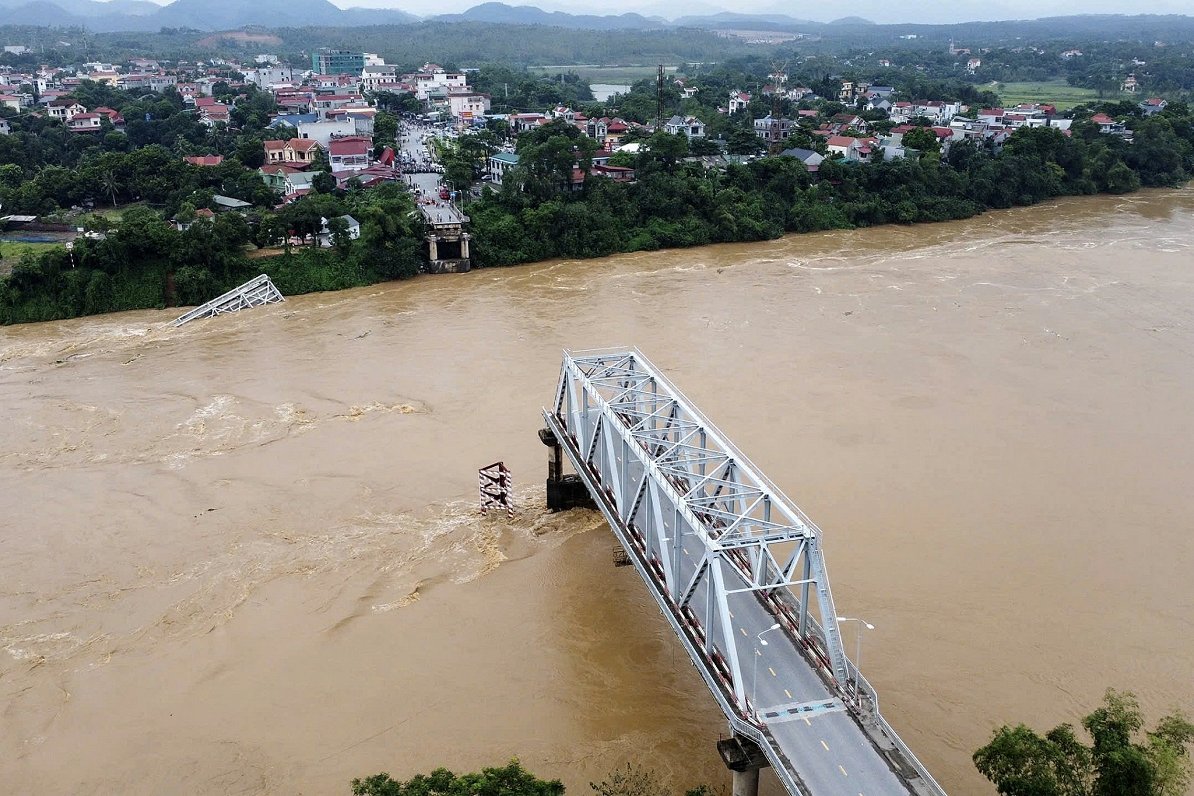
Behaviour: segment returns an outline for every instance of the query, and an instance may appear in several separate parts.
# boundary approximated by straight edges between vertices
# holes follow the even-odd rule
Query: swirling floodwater
[[[513,757],[576,794],[629,760],[656,770],[671,787],[729,783],[713,745],[726,724],[633,570],[611,566],[612,536],[596,513],[542,510],[546,451],[535,436],[557,380],[561,349],[637,345],[822,527],[839,610],[871,621],[862,660],[891,722],[952,794],[992,793],[969,760],[996,725],[1022,721],[1043,729],[1084,715],[1110,686],[1136,690],[1151,719],[1172,708],[1194,709],[1194,189],[1068,200],[952,223],[794,236],[771,242],[554,262],[293,298],[281,304],[171,329],[172,311],[140,312],[0,329],[0,506],[0,780],[6,793],[347,793],[352,776],[499,765]],[[519,488],[515,518],[477,515],[476,469],[503,458]]]

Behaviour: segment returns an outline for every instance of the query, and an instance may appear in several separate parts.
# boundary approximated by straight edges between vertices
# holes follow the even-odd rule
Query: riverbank
[[[936,162],[897,162],[864,169],[826,161],[817,184],[810,184],[801,164],[791,159],[765,159],[729,169],[725,175],[680,167],[662,150],[639,165],[640,182],[627,186],[600,179],[580,196],[535,201],[528,195],[491,194],[467,206],[472,220],[474,265],[493,267],[556,259],[586,259],[619,253],[777,239],[786,233],[879,226],[897,221],[909,224],[966,219],[990,210],[982,202],[930,189],[932,182],[946,179]],[[27,269],[0,282],[0,324],[43,321],[132,309],[193,306],[265,272],[286,296],[365,286],[417,273],[417,240],[410,239],[366,250],[364,241],[349,241],[333,249],[301,247],[280,256],[258,259],[243,254],[249,230],[231,227],[240,238],[231,242],[203,226],[194,231],[213,237],[208,246],[226,248],[206,265],[175,268],[169,261],[178,244],[158,242],[159,253],[137,267],[118,252],[143,249],[138,232],[123,228],[111,238],[124,234],[129,240],[104,242],[113,252],[102,269],[88,268],[87,250],[68,262],[64,251],[42,255]],[[1053,130],[1030,131],[1052,145],[1066,145]],[[998,186],[999,196],[1014,195],[1019,188],[1009,183]],[[1056,198],[1022,194],[1021,205]],[[144,227],[155,239],[169,233]],[[1074,187],[1093,187],[1084,176]]]

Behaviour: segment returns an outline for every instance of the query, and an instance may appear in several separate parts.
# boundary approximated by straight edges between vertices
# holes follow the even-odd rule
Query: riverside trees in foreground
[[[542,781],[523,768],[517,760],[513,760],[503,768],[484,768],[481,772],[457,775],[446,769],[437,769],[429,775],[418,775],[407,781],[397,781],[385,773],[351,781],[353,796],[563,796],[565,788],[559,780]],[[632,765],[610,773],[601,783],[591,783],[590,787],[595,796],[671,796],[670,792],[660,781],[653,771]],[[704,785],[687,790],[683,796],[709,796],[710,790]]]
[[[1190,743],[1194,742],[1194,724],[1177,712],[1163,717],[1152,730],[1139,737],[1145,722],[1134,694],[1108,689],[1103,705],[1084,717],[1081,722],[1093,743],[1085,745],[1070,724],[1061,724],[1042,736],[1023,724],[997,729],[990,742],[972,755],[977,768],[1005,796],[1184,796],[1191,781]]]

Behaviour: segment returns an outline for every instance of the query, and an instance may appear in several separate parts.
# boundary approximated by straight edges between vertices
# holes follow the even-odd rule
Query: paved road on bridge
[[[731,617],[739,638],[740,665],[748,697],[762,716],[774,711],[787,715],[763,720],[782,753],[791,761],[799,777],[813,794],[861,794],[865,796],[885,796],[912,792],[895,774],[886,760],[845,707],[841,699],[826,686],[782,629],[766,633],[767,645],[759,644],[759,636],[777,621],[750,592],[730,594]],[[679,583],[686,583],[700,563],[704,544],[696,538],[683,541]],[[704,610],[708,581],[702,581],[691,603],[695,610]],[[787,708],[814,702],[818,707],[797,715],[787,714]],[[833,706],[827,710],[819,706],[827,704]]]

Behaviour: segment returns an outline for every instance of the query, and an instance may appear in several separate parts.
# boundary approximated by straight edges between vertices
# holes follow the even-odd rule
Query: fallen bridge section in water
[[[187,312],[173,321],[172,325],[176,327],[191,321],[251,308],[267,304],[285,301],[284,297],[267,274],[263,274]]]

